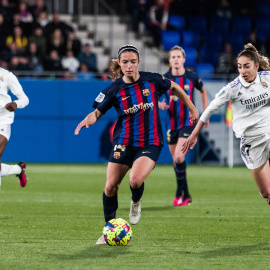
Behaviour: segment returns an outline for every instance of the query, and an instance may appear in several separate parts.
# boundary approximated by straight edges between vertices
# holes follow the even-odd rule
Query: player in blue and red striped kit
[[[176,174],[177,184],[177,188],[175,197],[173,203],[174,206],[185,206],[191,203],[192,199],[189,192],[188,187],[186,173],[186,168],[185,155],[180,150],[182,145],[186,139],[191,133],[195,127],[194,123],[190,121],[190,112],[187,106],[169,89],[165,95],[167,105],[164,98],[159,104],[159,108],[167,110],[167,141],[169,145],[169,149],[173,158],[174,169]],[[184,67],[185,57],[186,59],[185,52],[181,46],[174,46],[169,53],[169,61],[170,65],[169,70],[164,76],[172,81],[176,82],[187,94],[192,102],[194,103],[194,93],[197,88],[200,92],[204,111],[207,106],[207,93],[200,78],[195,73],[185,69]]]
[[[131,224],[135,224],[140,220],[141,214],[141,199],[144,189],[144,181],[154,167],[160,154],[163,143],[163,139],[158,107],[158,98],[170,88],[186,105],[190,111],[191,122],[196,123],[198,116],[198,111],[180,86],[157,73],[143,72],[138,72],[138,67],[140,63],[139,54],[137,48],[131,45],[125,45],[118,50],[118,59],[113,62],[112,66],[112,70],[115,76],[114,82],[99,94],[95,101],[93,107],[96,109],[86,117],[76,128],[75,133],[77,136],[82,128],[93,124],[112,107],[116,109],[118,117],[113,136],[113,148],[108,163],[106,184],[103,195],[103,205],[105,222],[116,217],[116,213],[118,206],[117,192],[122,180],[131,167],[129,178],[132,197],[129,218]],[[103,236],[98,239],[97,244],[101,244],[105,243]]]

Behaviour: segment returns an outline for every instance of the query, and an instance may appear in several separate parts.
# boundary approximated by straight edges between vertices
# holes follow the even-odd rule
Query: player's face
[[[124,52],[120,55],[120,59],[118,61],[119,64],[123,73],[124,73],[124,76],[131,77],[135,78],[135,77],[138,72],[138,67],[140,63],[140,59],[139,61],[138,56],[135,52],[131,52],[127,51],[128,52]]]
[[[238,58],[238,63],[237,61],[239,74],[241,75],[241,76],[245,81],[250,83],[254,81],[257,75],[257,71],[259,67],[259,65],[257,62],[255,65],[255,62],[249,58],[245,56],[242,56]]]
[[[178,69],[183,67],[185,60],[185,59],[181,50],[174,50],[170,52],[170,55],[169,62],[172,69]]]

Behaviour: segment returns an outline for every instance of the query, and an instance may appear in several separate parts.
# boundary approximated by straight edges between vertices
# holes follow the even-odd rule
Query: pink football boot
[[[181,205],[182,201],[182,196],[178,197],[180,198],[175,197],[173,202],[173,206],[177,206]]]
[[[21,168],[22,170],[20,174],[16,175],[19,179],[19,182],[21,187],[25,187],[27,183],[27,179],[25,173],[26,163],[21,161],[21,162],[18,163],[18,164]]]

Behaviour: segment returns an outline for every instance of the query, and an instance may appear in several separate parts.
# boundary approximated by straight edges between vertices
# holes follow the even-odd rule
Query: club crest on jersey
[[[119,159],[121,155],[121,152],[114,152],[114,156],[113,154],[114,159]]]
[[[268,88],[268,86],[266,82],[264,80],[262,83],[263,88]]]
[[[187,90],[185,91],[189,90],[189,85],[184,85],[184,90]]]
[[[150,93],[149,89],[143,89],[142,91],[144,96],[149,96],[150,94]]]

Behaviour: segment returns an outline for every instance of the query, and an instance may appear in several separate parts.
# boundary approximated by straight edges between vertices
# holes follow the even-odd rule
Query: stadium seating
[[[268,33],[270,28],[270,22],[269,18],[263,17],[257,17],[256,20],[256,29],[257,37],[264,42],[265,41],[265,37],[266,33]],[[266,34],[268,35],[270,34]]]
[[[198,48],[200,45],[200,36],[197,32],[189,31],[182,31],[182,46],[185,47],[194,47]]]
[[[237,56],[239,52],[243,50],[244,46],[244,40],[243,36],[235,33],[232,33],[225,35],[224,39],[226,42],[227,43],[231,43],[233,45],[233,49],[235,56]]]
[[[256,9],[257,15],[261,16],[268,17],[270,16],[270,2],[268,1],[258,1],[256,4]]]
[[[207,33],[203,36],[204,38],[204,42],[203,42],[205,49],[206,47],[213,50],[218,50],[218,51],[222,50],[223,46],[223,38],[221,34],[219,33]]]
[[[187,66],[191,66],[195,67],[197,63],[197,52],[196,48],[192,47],[183,48],[185,49],[186,56],[186,60],[185,65]]]
[[[163,30],[162,33],[162,46],[165,51],[166,51],[170,50],[173,46],[178,45],[180,45],[181,40],[180,33],[177,31]]]
[[[236,17],[233,17],[232,20],[232,29],[233,33],[240,34],[245,36],[248,37],[252,30],[252,21],[250,17],[244,16],[240,16]]]
[[[204,78],[208,79],[206,78],[211,78],[211,77],[214,73],[214,66],[210,63],[200,63],[196,65],[196,72],[200,77],[204,79]]]
[[[176,28],[176,29],[181,30],[186,29],[186,20],[185,16],[177,15],[170,15],[169,18],[169,25]]]
[[[224,17],[212,16],[210,20],[210,29],[212,33],[216,33],[225,34],[229,32],[230,21],[229,20],[227,17]]]
[[[200,58],[201,62],[206,63],[210,63],[216,68],[218,66],[219,56],[219,51],[217,50],[206,48],[201,48],[200,51]]]
[[[188,16],[188,30],[200,33],[201,34],[205,34],[207,31],[207,20],[206,16]]]

